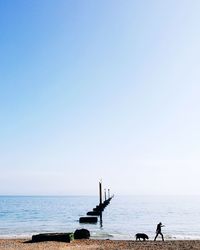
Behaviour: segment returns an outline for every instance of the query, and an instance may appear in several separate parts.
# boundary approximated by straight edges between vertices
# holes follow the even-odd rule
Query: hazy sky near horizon
[[[85,0],[47,0],[37,1],[27,0],[11,1],[1,0],[0,5],[0,174],[0,194],[97,194],[98,180],[102,178],[106,187],[110,187],[115,194],[200,194],[200,63],[200,0],[169,0],[165,1],[103,0],[99,1]]]

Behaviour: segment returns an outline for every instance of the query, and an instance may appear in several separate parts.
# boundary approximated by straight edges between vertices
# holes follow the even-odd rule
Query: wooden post
[[[102,203],[102,184],[100,180],[99,185],[99,199],[100,203],[99,203],[101,207]]]
[[[110,197],[110,189],[108,189],[108,200]]]
[[[104,227],[103,226],[102,211],[100,214],[100,228]]]
[[[106,195],[106,189],[104,189],[104,192],[105,202],[107,198]]]

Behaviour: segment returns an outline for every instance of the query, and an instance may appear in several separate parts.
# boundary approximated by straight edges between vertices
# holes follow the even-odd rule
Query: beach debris
[[[49,241],[55,241],[66,242],[70,243],[74,238],[74,234],[72,233],[43,233],[45,234],[41,234],[33,235],[32,238],[32,242],[36,242]]]
[[[89,230],[85,229],[77,229],[74,233],[74,239],[89,239],[90,238],[90,234]]]
[[[134,236],[136,237],[136,242],[139,238],[139,240],[142,238],[144,242],[146,239],[149,239],[148,235],[147,235],[143,233],[138,233]]]

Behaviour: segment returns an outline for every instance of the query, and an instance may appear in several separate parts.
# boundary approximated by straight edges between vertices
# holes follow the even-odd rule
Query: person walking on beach
[[[164,225],[163,226],[161,222],[157,225],[156,234],[154,241],[156,241],[156,239],[158,236],[160,234],[162,238],[162,241],[164,241],[164,239],[163,235],[161,231],[161,228],[165,226]]]

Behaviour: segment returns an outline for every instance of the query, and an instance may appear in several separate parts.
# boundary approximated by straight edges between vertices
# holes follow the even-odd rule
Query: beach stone
[[[36,242],[49,241],[56,241],[65,242],[69,242],[74,239],[73,234],[74,233],[44,233],[46,234],[41,234],[33,235],[32,238],[32,242]]]
[[[77,229],[74,233],[74,239],[89,239],[90,238],[90,234],[89,230],[85,229]]]

